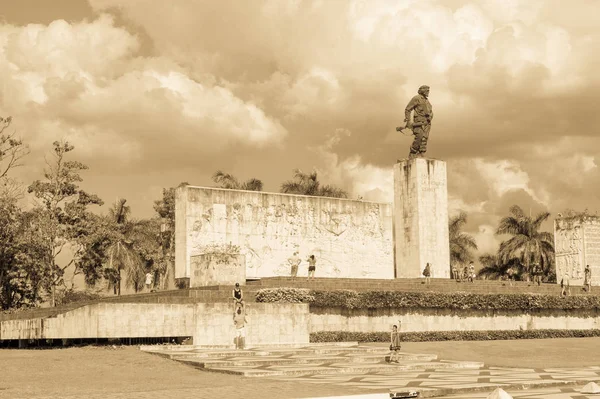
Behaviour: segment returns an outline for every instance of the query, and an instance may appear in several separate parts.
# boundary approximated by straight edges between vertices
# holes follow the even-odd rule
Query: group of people
[[[571,296],[570,283],[570,277],[568,273],[564,273],[562,277],[560,282],[561,290],[560,296]],[[589,265],[586,265],[584,272],[584,280],[582,290],[583,290],[589,293],[591,292],[591,279],[592,281],[591,269]]]
[[[293,256],[288,259],[288,262],[291,267],[291,277],[293,278],[297,277],[299,266],[302,261],[299,256],[299,252],[294,252]],[[313,279],[316,271],[316,259],[314,255],[310,255],[307,260],[308,266],[308,271],[307,280]]]
[[[473,282],[476,276],[474,263],[472,261],[460,271],[458,266],[455,264],[452,265],[452,274],[453,278],[458,282],[468,281]]]

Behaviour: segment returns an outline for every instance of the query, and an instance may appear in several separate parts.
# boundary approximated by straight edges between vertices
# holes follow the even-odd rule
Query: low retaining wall
[[[194,345],[232,345],[235,332],[233,324],[233,305],[225,303],[167,304],[101,303],[81,307],[58,315],[54,317],[0,321],[0,340],[35,339],[74,339],[107,338],[177,337],[192,336]],[[246,330],[246,345],[259,344],[300,344],[309,342],[309,315],[308,304],[270,304],[252,303],[247,310],[248,324]]]
[[[581,311],[547,310],[524,313],[520,311],[502,311],[448,310],[426,309],[414,310],[394,309],[352,310],[333,307],[329,308],[317,307],[310,307],[310,332],[329,331],[371,332],[389,331],[400,320],[402,324],[401,331],[406,332],[445,331],[520,330],[552,329],[579,330],[596,329],[600,328],[600,311]]]

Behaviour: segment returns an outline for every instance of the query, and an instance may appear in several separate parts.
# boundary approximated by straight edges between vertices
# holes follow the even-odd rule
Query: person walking
[[[289,258],[288,257],[288,262],[291,267],[291,277],[293,278],[297,277],[298,269],[301,262],[301,260],[299,256],[298,257],[298,252],[294,252],[293,256]]]
[[[238,305],[234,313],[233,320],[236,331],[234,341],[235,341],[236,349],[245,349],[245,326],[248,321],[246,317],[245,311],[243,305]]]
[[[307,281],[312,277],[313,281],[316,269],[316,259],[314,255],[310,255],[307,261],[309,264],[308,270],[308,274]]]
[[[400,356],[399,352],[401,348],[399,330],[398,332],[398,327],[397,325],[393,325],[391,335],[390,352],[391,350],[390,357],[390,362],[399,362],[399,358]]]

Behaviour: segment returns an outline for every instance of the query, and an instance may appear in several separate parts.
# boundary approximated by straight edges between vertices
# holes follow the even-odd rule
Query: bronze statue
[[[431,126],[431,122],[433,118],[432,106],[428,99],[430,89],[429,86],[423,85],[418,90],[418,94],[411,99],[405,109],[405,120],[406,125],[403,127],[397,127],[396,131],[401,131],[404,129],[409,129],[413,131],[414,139],[409,154],[409,159],[417,157],[423,157],[426,151],[427,143]],[[412,123],[410,117],[413,110],[414,111]]]

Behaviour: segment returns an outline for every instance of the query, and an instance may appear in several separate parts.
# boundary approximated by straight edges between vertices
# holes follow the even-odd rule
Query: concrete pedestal
[[[394,210],[395,278],[414,278],[423,277],[422,273],[426,263],[430,264],[433,278],[450,278],[450,270],[447,184],[446,163],[439,160],[420,158],[402,160],[394,166]]]

